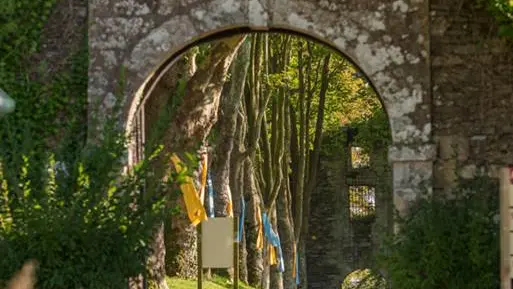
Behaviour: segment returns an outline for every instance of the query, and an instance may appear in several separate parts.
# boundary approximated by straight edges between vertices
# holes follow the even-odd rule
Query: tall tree
[[[169,126],[164,135],[163,140],[165,155],[169,153],[176,153],[184,159],[185,153],[194,153],[203,144],[205,139],[216,120],[221,93],[225,82],[228,71],[234,56],[245,37],[243,34],[219,40],[212,48],[210,52],[202,62],[197,67],[185,84],[184,96],[176,107],[170,120]],[[176,267],[175,276],[192,277],[197,268],[196,257],[196,233],[187,216],[183,198],[179,197],[175,204],[182,212],[174,216],[171,222],[171,228],[173,239],[170,243],[169,259],[175,260]],[[168,288],[165,279],[165,265],[164,226],[160,225],[156,230],[154,241],[154,250],[151,264],[150,279],[156,288]],[[155,171],[166,175],[166,167],[171,167],[166,159],[160,159],[161,167]]]
[[[237,127],[237,119],[245,86],[247,71],[249,66],[250,48],[250,41],[248,38],[242,45],[232,65],[229,82],[226,84],[221,101],[219,121],[216,125],[217,131],[215,150],[213,154],[214,158],[212,165],[212,178],[215,194],[215,210],[216,216],[223,217],[233,214],[240,215],[240,201],[243,196],[243,192],[240,187],[236,187],[232,191],[230,183],[235,182],[239,175],[234,175],[235,179],[231,179],[230,169],[233,164],[231,158],[234,147],[234,140]],[[245,260],[244,250],[240,256]],[[244,261],[243,264],[242,268],[246,267]],[[247,276],[242,276],[245,280]]]
[[[215,203],[216,213],[217,216],[227,216],[232,209],[228,206],[239,205],[241,190],[236,190],[237,196],[232,202],[232,192],[230,188],[230,175],[231,159],[233,148],[239,110],[245,86],[247,71],[249,66],[250,48],[249,38],[241,47],[233,64],[231,70],[230,78],[227,89],[225,89],[221,100],[219,120],[216,126],[218,134],[217,134],[214,154],[214,160],[212,166],[213,185],[216,193]]]
[[[318,108],[313,150],[309,165],[310,170],[308,175],[304,199],[303,200],[303,215],[299,217],[303,218],[301,230],[302,237],[299,240],[301,256],[306,256],[306,251],[305,240],[308,236],[308,228],[309,224],[308,221],[310,214],[310,201],[311,195],[317,183],[317,173],[319,166],[319,157],[321,149],[322,134],[324,118],[324,114],[326,99],[326,95],[329,83],[329,65],[331,54],[327,54],[323,59],[323,65],[320,90],[319,95],[319,103]],[[306,289],[308,285],[307,277],[307,267],[306,258],[303,257],[302,268],[303,282]]]

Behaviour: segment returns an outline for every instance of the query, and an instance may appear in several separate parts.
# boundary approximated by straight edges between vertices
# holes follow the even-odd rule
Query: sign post
[[[500,178],[500,234],[501,256],[501,289],[513,289],[513,210],[513,166],[509,166],[501,169]]]
[[[233,256],[233,267],[234,271],[233,274],[234,282],[233,280],[234,289],[238,289],[239,287],[239,244],[238,239],[234,237]],[[236,235],[238,231],[238,218],[234,216],[233,221],[233,227],[234,235]]]
[[[202,251],[202,225],[200,224],[197,229],[197,260],[198,264],[197,281],[197,289],[202,289],[203,287],[203,272]]]

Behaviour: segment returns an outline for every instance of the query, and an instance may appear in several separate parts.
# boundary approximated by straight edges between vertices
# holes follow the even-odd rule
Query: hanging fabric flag
[[[232,217],[234,216],[233,213],[233,205],[232,200],[231,191],[227,190],[229,191],[228,196],[228,202],[226,210],[226,213],[228,217]]]
[[[185,205],[187,210],[188,216],[193,226],[197,225],[203,221],[208,219],[206,212],[200,200],[197,192],[195,188],[191,176],[186,176],[184,183],[179,186],[183,194]],[[177,155],[173,154],[171,158],[177,172],[180,173],[186,170],[186,169]]]
[[[266,213],[262,213],[262,217],[264,229],[264,234],[273,247],[273,250],[277,249],[278,251],[278,261],[280,273],[285,271],[282,251],[281,244],[278,234],[274,232],[274,231],[271,226],[271,223]]]
[[[272,265],[276,265],[278,263],[276,255],[276,251],[274,246],[271,245],[273,244],[269,244],[268,246],[269,256],[269,265],[274,266]]]
[[[278,257],[278,263],[279,267],[278,268],[281,273],[285,272],[285,270],[283,254],[280,242],[277,247]]]
[[[201,170],[202,168],[201,177],[201,184],[200,193],[199,197],[202,205],[204,205],[205,195],[205,191],[207,183],[208,162],[208,154],[204,153],[201,158],[200,162]]]
[[[267,239],[272,243],[271,236],[271,230],[272,230],[270,222],[268,217],[266,213],[262,213],[262,219],[264,230],[264,234]]]
[[[214,218],[215,217],[214,204],[214,195],[213,186],[212,182],[211,175],[210,171],[208,171],[207,181],[208,195],[208,204],[209,216],[210,218]]]
[[[260,250],[264,248],[264,237],[263,226],[261,210],[259,206],[257,206],[256,209],[257,212],[256,213],[258,228],[257,239],[256,243],[256,247],[259,251]]]
[[[244,226],[245,212],[245,204],[244,199],[245,198],[241,197],[241,212],[239,222],[239,227],[237,240],[238,242],[242,242],[243,230]]]
[[[297,274],[297,269],[296,271],[297,263],[297,257],[296,259],[297,254],[296,250],[296,246],[294,243],[293,250],[293,261],[294,271],[292,273],[292,277],[295,278],[296,278]]]
[[[296,244],[294,244],[294,256],[293,254],[294,262],[294,266],[293,277],[295,278],[296,284],[297,285],[301,284],[300,283],[299,272],[299,253],[298,255]]]

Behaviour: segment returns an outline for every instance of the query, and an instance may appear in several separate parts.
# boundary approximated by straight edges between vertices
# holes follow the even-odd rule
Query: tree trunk
[[[303,45],[302,41],[299,41],[298,58],[299,97],[299,129],[298,140],[297,168],[297,172],[294,174],[296,178],[296,184],[294,185],[295,191],[295,210],[294,214],[295,230],[295,237],[296,243],[300,238],[300,234],[303,220],[304,212],[303,213],[305,175],[306,157],[306,152],[308,143],[307,140],[308,132],[306,127],[305,102],[306,91],[305,90],[305,81],[303,69]],[[308,78],[311,77],[307,75]]]
[[[292,198],[289,178],[285,177],[283,180],[282,191],[277,202],[277,207],[278,229],[281,240],[285,269],[283,276],[283,285],[284,289],[296,289],[295,270],[296,259],[295,250],[295,242],[294,223],[292,211]],[[292,130],[292,117],[289,110],[290,104],[289,98],[287,95],[283,108],[285,111],[285,147],[290,147],[291,145],[293,131]],[[285,153],[284,161],[282,165],[282,169],[285,176],[287,176],[291,161],[290,156],[294,153],[291,151]]]
[[[254,167],[251,159],[248,157],[244,163],[244,190],[248,195],[248,200],[247,215],[245,224],[246,230],[247,263],[248,273],[248,283],[253,286],[256,287],[260,285],[262,280],[264,267],[262,250],[258,250],[256,246],[258,233],[258,226],[257,215],[258,209],[261,205],[261,201],[257,189],[256,181],[254,175]]]
[[[214,160],[212,167],[213,184],[215,193],[215,206],[216,216],[228,216],[233,209],[228,206],[234,206],[238,208],[240,201],[240,191],[233,192],[239,194],[236,199],[232,194],[230,187],[230,172],[232,151],[234,147],[234,138],[236,130],[237,118],[242,97],[244,90],[247,72],[249,64],[249,43],[247,42],[241,46],[232,66],[230,82],[229,82],[221,100],[219,121],[217,127],[219,134],[217,143],[215,147]],[[237,213],[241,213],[239,208]]]
[[[278,267],[278,265],[275,265],[270,267],[270,288],[275,289],[283,289],[283,277]],[[271,215],[271,221],[274,232],[278,232],[278,228],[277,213],[276,206],[275,206]],[[278,253],[276,248],[276,253],[278,258]]]
[[[149,288],[156,288],[165,289],[169,288],[166,281],[166,270],[165,265],[166,253],[164,239],[164,223],[162,223],[156,228],[156,232],[154,234],[154,240],[152,244],[152,254],[148,260],[149,270],[148,274],[150,278],[149,283]]]
[[[319,103],[317,117],[316,128],[314,140],[314,150],[309,167],[310,171],[307,185],[305,190],[305,194],[303,202],[303,222],[300,241],[301,249],[300,253],[301,279],[301,288],[308,288],[306,254],[306,245],[305,238],[308,238],[308,225],[309,227],[308,219],[310,215],[310,203],[312,191],[314,190],[317,182],[317,173],[319,165],[319,156],[321,147],[322,133],[324,114],[324,110],[327,88],[328,90],[330,53],[324,59],[320,93],[319,94]]]
[[[236,36],[219,40],[205,60],[188,80],[185,87],[185,95],[174,111],[167,129],[163,136],[164,153],[177,153],[184,161],[183,153],[187,152],[192,153],[203,143],[212,126],[216,122],[219,101],[222,89],[226,79],[227,71],[238,48],[245,36]],[[196,229],[191,225],[186,213],[183,197],[179,196],[175,204],[180,209],[180,213],[173,217],[170,227],[171,231],[167,236],[172,236],[172,240],[168,240],[168,258],[173,264],[171,270],[174,275],[184,277],[194,277],[197,269],[196,256]],[[166,288],[164,276],[166,249],[164,245],[163,230],[158,228],[153,245],[155,249],[151,258],[149,280],[153,284],[159,288]],[[160,169],[156,172],[163,176],[167,175],[165,170],[170,165],[166,154],[158,160],[162,163],[156,166]]]
[[[308,281],[307,274],[308,270],[306,252],[306,240],[307,236],[303,236],[300,240],[298,247],[299,253],[300,279],[300,283],[299,288],[302,289],[307,289],[308,287]]]
[[[246,125],[244,117],[239,113],[237,116],[237,126],[234,141],[234,148],[232,152],[230,174],[230,188],[234,195],[235,208],[238,210],[240,208],[236,205],[240,202],[239,198],[244,200],[246,204],[246,215],[243,225],[244,229],[242,242],[239,245],[239,254],[240,258],[239,267],[239,278],[246,283],[248,283],[248,259],[247,244],[249,243],[247,230],[248,226],[248,221],[251,215],[250,214],[248,206],[250,206],[251,198],[251,193],[246,190],[245,175],[245,168],[244,161],[236,157],[245,149],[244,141],[246,132]],[[239,112],[244,110],[243,108],[239,107]]]
[[[290,201],[289,197],[284,196],[280,196],[277,201],[278,225],[278,231],[280,236],[283,253],[285,271],[283,274],[283,289],[296,289],[295,278],[293,277],[293,273],[295,269],[295,261],[294,248],[295,240],[293,224],[291,217],[290,206]],[[285,195],[289,193],[284,191],[281,192]]]
[[[188,64],[181,58],[176,64],[167,71],[144,104],[144,132],[145,144],[150,145],[160,143],[166,129],[161,125],[167,121],[168,113],[172,98],[180,97],[177,89],[179,80],[186,79],[186,76],[183,72]],[[152,254],[148,260],[148,285],[151,287],[167,289],[168,287],[165,278],[166,274],[171,274],[171,269],[176,267],[169,258],[170,254],[164,245],[174,242],[167,233],[171,231],[170,215],[165,221],[157,226],[154,233],[152,247]],[[157,161],[152,162],[152,169],[156,172],[165,170],[167,161],[162,155]],[[140,289],[144,288],[142,279],[137,283],[130,283],[129,287],[133,289]]]

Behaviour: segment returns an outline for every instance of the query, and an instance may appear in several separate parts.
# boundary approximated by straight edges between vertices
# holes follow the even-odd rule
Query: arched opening
[[[276,32],[244,34],[223,34],[208,41],[200,41],[164,63],[139,91],[141,97],[133,103],[128,124],[135,137],[130,152],[130,162],[134,163],[143,156],[145,144],[158,124],[164,106],[173,110],[162,139],[174,144],[168,146],[171,153],[177,153],[183,161],[189,153],[196,156],[195,184],[209,216],[224,216],[232,207],[234,215],[241,216],[242,200],[247,208],[247,214],[259,215],[258,211],[267,213],[272,228],[282,240],[279,250],[287,271],[279,272],[279,266],[269,269],[266,250],[256,247],[258,218],[246,218],[244,223],[246,243],[242,249],[246,269],[243,278],[253,284],[271,281],[276,273],[290,282],[293,275],[302,274],[301,280],[309,279],[318,286],[333,287],[346,271],[346,267],[370,266],[383,227],[390,228],[392,207],[391,169],[387,159],[391,137],[387,114],[372,85],[350,60],[331,47],[303,35],[280,30]],[[187,261],[175,268],[168,267],[168,274],[187,277],[195,276],[194,252],[183,252],[197,241],[192,236],[187,242],[169,250],[167,263],[176,265],[178,259]],[[210,76],[210,82],[201,83],[198,90],[187,88],[199,73]],[[220,60],[212,57],[221,44],[234,51]],[[210,207],[208,188],[210,181],[214,190],[215,208]],[[203,167],[213,177],[203,185],[200,176]],[[170,226],[169,237],[176,242],[176,236],[185,234]],[[249,272],[250,263],[262,262],[260,272]],[[308,268],[294,269],[298,261],[292,256],[299,256],[299,264],[310,264]],[[227,61],[209,72],[209,65]],[[191,120],[182,106],[197,117]],[[220,71],[225,74],[226,79],[214,77]],[[194,94],[199,92],[209,94],[209,99]],[[188,223],[185,215],[176,222]],[[241,41],[233,47],[228,47],[231,41]],[[182,127],[187,120],[193,122],[189,127]],[[196,98],[198,103],[192,103],[189,98]],[[190,138],[199,143],[192,145]],[[178,135],[170,129],[181,131]],[[332,260],[342,260],[339,265]],[[186,234],[195,235],[190,229]]]
[[[341,289],[384,289],[388,288],[385,279],[378,273],[373,270],[369,269],[359,269],[352,272],[345,277],[344,281],[341,286]]]

